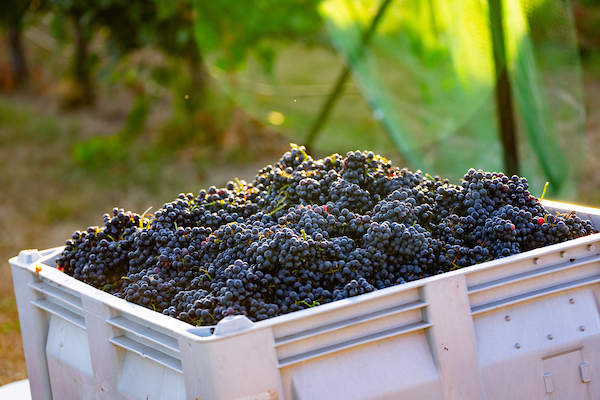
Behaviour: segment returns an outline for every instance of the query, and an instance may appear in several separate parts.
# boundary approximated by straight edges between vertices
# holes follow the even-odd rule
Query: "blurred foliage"
[[[291,0],[287,1],[265,0],[251,2],[243,0],[216,0],[212,1],[192,0],[196,14],[195,34],[198,44],[205,54],[216,54],[215,66],[225,71],[232,71],[244,67],[251,53],[267,71],[272,72],[275,53],[274,43],[298,42],[313,43],[322,42],[323,37],[317,34],[322,32],[322,21],[317,11],[319,0]]]
[[[385,143],[393,143],[413,166],[441,172],[451,168],[461,171],[471,165],[484,165],[489,169],[503,169],[494,121],[494,73],[491,52],[487,2],[436,0],[394,2],[378,25],[373,44],[365,49],[359,42],[382,1],[304,0],[247,2],[240,0],[36,0],[29,2],[6,0],[0,7],[8,5],[11,13],[23,12],[24,3],[51,17],[53,38],[75,51],[67,52],[72,61],[69,76],[77,83],[67,107],[93,103],[98,87],[108,81],[129,88],[134,94],[127,122],[121,130],[76,146],[73,153],[78,162],[89,165],[106,156],[119,163],[141,142],[164,151],[199,159],[228,147],[242,136],[227,135],[235,126],[255,126],[256,119],[298,136],[319,111],[335,78],[314,68],[334,70],[346,61],[352,65],[355,79],[374,114],[362,126],[382,123],[390,136]],[[561,40],[568,46],[570,31],[558,29],[573,18],[565,9],[569,3],[555,0],[505,0],[505,8],[518,4],[516,28],[510,30],[510,55],[514,84],[521,110],[521,129],[534,141],[556,128],[556,118],[564,118],[563,104],[548,95],[548,77],[556,78],[558,74],[529,74],[538,68],[570,60],[572,54],[551,49],[540,56],[540,44]],[[566,179],[564,150],[533,144],[525,153],[542,161],[541,173],[551,176],[557,189]],[[142,138],[155,100],[167,97],[172,114],[163,123],[158,136]],[[319,68],[310,55],[332,50],[336,46],[344,61]],[[576,75],[553,85],[578,103]],[[150,49],[161,54],[160,62],[133,62],[139,53]],[[575,0],[576,5],[593,8],[593,0]],[[456,160],[455,151],[465,151],[473,156]],[[288,67],[307,71],[292,77]],[[277,123],[270,122],[268,115],[281,115]],[[240,105],[251,114],[245,116],[236,110]],[[287,64],[280,64],[278,54],[285,54]],[[0,13],[0,22],[6,25],[7,13]],[[550,155],[559,161],[548,163]],[[296,60],[289,52],[297,51]]]
[[[76,162],[98,170],[103,168],[107,162],[124,162],[129,156],[130,152],[134,151],[135,141],[144,133],[145,123],[150,107],[150,102],[148,96],[144,93],[138,94],[132,107],[128,114],[125,126],[121,131],[113,135],[107,137],[103,136],[96,136],[84,142],[76,143],[73,149],[73,155]]]
[[[19,27],[23,21],[23,17],[28,9],[30,5],[27,1],[19,0],[3,0],[0,4],[0,24],[6,29],[14,27]]]
[[[177,151],[183,148],[198,147],[204,148],[195,155],[213,152],[222,144],[222,132],[228,128],[227,116],[233,117],[236,106],[232,99],[220,99],[219,87],[213,83],[206,66],[206,56],[217,60],[216,64],[229,72],[243,67],[246,59],[250,55],[259,61],[265,71],[271,71],[275,57],[274,42],[315,41],[319,32],[323,35],[321,20],[316,10],[317,0],[298,0],[282,3],[263,1],[257,3],[223,1],[203,2],[188,0],[165,1],[161,0],[48,0],[52,17],[53,36],[63,44],[72,44],[74,48],[70,75],[76,83],[75,100],[66,103],[70,107],[93,103],[96,95],[94,74],[99,70],[98,54],[91,54],[90,45],[98,31],[104,44],[102,57],[109,59],[104,68],[126,73],[113,72],[108,74],[113,81],[126,84],[136,92],[138,98],[152,99],[156,91],[167,89],[171,96],[172,114],[163,127],[161,135],[153,144],[167,151]],[[124,136],[139,137],[138,125],[142,126],[149,113],[141,114],[134,133],[129,123],[118,134],[93,140],[77,147],[74,152],[78,161],[91,166],[93,160],[112,155],[114,160],[120,159],[117,143],[125,147],[133,144],[122,140]],[[166,63],[156,66],[149,74],[127,67],[128,62],[137,51],[151,48],[166,55]],[[137,100],[129,116],[136,115]]]

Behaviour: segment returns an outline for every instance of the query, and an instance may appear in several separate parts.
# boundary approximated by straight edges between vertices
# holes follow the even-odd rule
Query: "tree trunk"
[[[24,52],[21,40],[21,28],[16,26],[14,27],[10,27],[7,31],[7,37],[11,63],[15,81],[17,87],[26,83],[28,74]]]
[[[196,110],[202,107],[202,103],[204,100],[206,88],[208,81],[208,73],[201,54],[198,49],[193,49],[188,53],[190,80],[191,93],[189,93],[190,97],[193,101],[191,102]]]
[[[79,15],[73,14],[74,28],[74,41],[75,51],[73,59],[72,69],[75,81],[79,88],[80,96],[78,101],[79,105],[92,105],[95,100],[95,93],[91,76],[91,68],[89,64],[88,49],[88,41],[84,32],[84,28],[80,22]]]
[[[496,98],[496,107],[499,123],[500,136],[503,148],[505,173],[510,176],[515,174],[520,175],[516,125],[513,107],[512,92],[507,68],[505,43],[503,23],[503,2],[500,0],[488,0],[489,5],[490,21],[496,82],[495,94]]]

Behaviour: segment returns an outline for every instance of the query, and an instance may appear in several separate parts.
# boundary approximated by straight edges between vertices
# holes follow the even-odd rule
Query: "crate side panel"
[[[103,392],[101,386],[94,378],[91,363],[88,338],[86,330],[53,314],[50,319],[50,325],[46,350],[48,366],[52,390],[53,399],[109,399]]]
[[[438,373],[427,344],[424,331],[420,330],[403,335],[370,343],[281,369],[285,398],[297,400],[341,399],[354,400],[389,399],[442,399],[442,390]]]
[[[131,400],[145,400],[149,399],[162,400],[181,400],[186,399],[185,385],[183,375],[132,352],[125,352],[118,388],[120,398]]]
[[[598,284],[549,295],[473,316],[479,352],[489,400],[497,400],[511,398],[548,399],[544,378],[543,360],[580,349],[591,371],[599,372],[600,354],[600,316],[594,294],[599,288]],[[592,381],[587,386],[595,395],[589,398],[598,398],[600,381]],[[578,368],[578,364],[571,367]]]

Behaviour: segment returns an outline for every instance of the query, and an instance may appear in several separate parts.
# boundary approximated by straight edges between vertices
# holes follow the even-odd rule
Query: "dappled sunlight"
[[[351,6],[342,1],[334,0],[324,0],[319,6],[319,10],[321,14],[331,16],[329,22],[333,24],[341,30],[351,30],[355,28],[357,23],[360,25],[368,22],[369,13],[365,12],[365,8],[359,5],[365,5],[362,3]],[[359,8],[364,12],[358,12]]]
[[[462,88],[466,91],[473,91],[480,90],[483,85],[491,90],[495,82],[493,66],[493,54],[491,34],[489,19],[489,10],[487,6],[487,1],[475,0],[465,0],[458,2],[450,1],[453,5],[450,15],[453,21],[447,34],[450,43],[449,47],[452,54],[452,60]]]
[[[285,119],[284,115],[281,113],[276,111],[272,111],[268,113],[267,118],[267,119],[271,124],[276,125],[280,125],[284,123]]]

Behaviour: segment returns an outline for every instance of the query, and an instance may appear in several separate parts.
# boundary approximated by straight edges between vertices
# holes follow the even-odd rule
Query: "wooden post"
[[[496,88],[495,92],[500,134],[503,149],[505,173],[509,176],[515,174],[519,175],[519,162],[512,96],[511,88],[506,63],[506,53],[503,26],[503,0],[489,0],[489,5],[490,23],[492,36],[493,52],[496,81]]]

